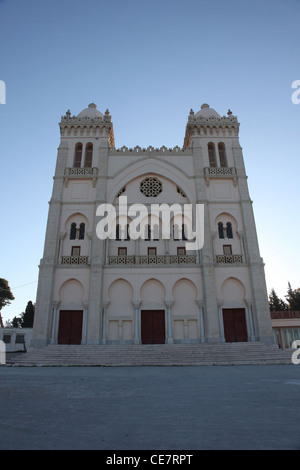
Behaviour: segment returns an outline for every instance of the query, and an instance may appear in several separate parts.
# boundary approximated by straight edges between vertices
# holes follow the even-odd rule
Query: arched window
[[[82,143],[77,143],[75,147],[74,163],[74,167],[79,168],[81,167],[82,153]]]
[[[226,232],[227,238],[233,238],[233,235],[232,226],[231,222],[227,222],[226,227]]]
[[[70,234],[70,240],[75,240],[76,238],[76,223],[72,223],[71,225]]]
[[[127,224],[126,227],[126,241],[130,241],[129,226],[129,224]]]
[[[121,241],[121,235],[120,231],[121,232],[120,228],[120,224],[117,224],[116,227],[116,241]]]
[[[186,235],[187,231],[187,229],[185,224],[183,224],[182,227],[182,240],[187,241],[188,239]]]
[[[150,241],[151,239],[151,228],[150,224],[147,224],[145,227],[145,241]]]
[[[225,149],[225,144],[222,142],[221,141],[218,145],[218,149],[220,162],[220,166],[223,167],[227,167],[227,161]]]
[[[154,224],[153,227],[153,240],[155,241],[159,241],[159,226],[158,224]]]
[[[120,240],[130,241],[129,226],[129,224],[126,225],[126,230],[125,234],[126,234],[124,237],[124,229],[122,232],[122,228],[121,224],[117,224],[116,227],[116,241],[122,241]]]
[[[174,241],[179,241],[181,239],[180,236],[180,231],[179,226],[178,224],[174,224],[173,227],[173,237]]]
[[[220,239],[224,239],[225,238],[224,235],[224,231],[223,224],[224,223],[220,222],[218,224],[218,229],[219,237]]]
[[[85,224],[83,223],[81,223],[79,229],[79,239],[84,239],[85,231]]]
[[[211,167],[215,167],[217,166],[216,162],[215,145],[212,143],[208,143],[208,148],[209,162],[209,166]]]
[[[89,143],[86,145],[85,152],[85,159],[84,166],[87,168],[92,166],[92,162],[93,148],[93,144]]]

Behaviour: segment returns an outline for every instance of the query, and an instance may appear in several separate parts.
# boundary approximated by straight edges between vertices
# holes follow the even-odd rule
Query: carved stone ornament
[[[145,195],[147,197],[157,197],[162,191],[162,184],[157,178],[153,177],[146,177],[140,184],[140,189],[141,193]]]

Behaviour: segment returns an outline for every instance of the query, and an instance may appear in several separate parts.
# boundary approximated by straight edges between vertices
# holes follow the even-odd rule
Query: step
[[[192,365],[227,365],[250,364],[291,364],[291,350],[283,351],[274,346],[270,346],[257,342],[255,343],[189,344],[157,345],[52,345],[42,348],[29,348],[28,352],[9,356],[6,365],[23,366],[142,366],[150,365],[169,366]]]

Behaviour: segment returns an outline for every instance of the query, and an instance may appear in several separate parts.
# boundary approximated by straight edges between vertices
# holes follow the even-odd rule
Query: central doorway
[[[226,342],[247,342],[248,339],[245,312],[244,308],[237,309],[236,307],[232,309],[223,309],[223,315],[224,333]]]
[[[59,326],[58,339],[58,344],[81,344],[82,334],[83,312],[82,310],[60,310]]]
[[[141,310],[141,338],[142,344],[165,344],[165,310]]]

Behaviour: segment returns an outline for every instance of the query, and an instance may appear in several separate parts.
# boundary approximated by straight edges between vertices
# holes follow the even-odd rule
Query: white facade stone
[[[75,117],[69,111],[61,118],[60,127],[61,136],[48,219],[43,257],[41,261],[32,346],[44,346],[49,344],[78,342],[82,344],[144,343],[148,322],[153,331],[152,342],[191,342],[258,341],[273,342],[263,263],[259,250],[251,201],[249,195],[242,151],[239,141],[239,123],[230,111],[223,118],[206,104],[196,114],[191,110],[187,124],[183,148],[115,148],[112,120],[109,112],[102,113],[92,104]],[[156,220],[161,232],[151,240],[99,239],[95,230],[100,218],[95,215],[99,204],[109,203],[117,207],[120,196],[126,196],[128,207],[134,204],[143,204],[148,208],[153,204],[204,204],[204,244],[201,250],[184,252],[185,240],[178,240],[173,235],[174,217],[170,223],[171,240],[162,239],[160,218]],[[153,193],[150,189],[141,191],[141,183],[143,188],[153,184],[160,189]]]

